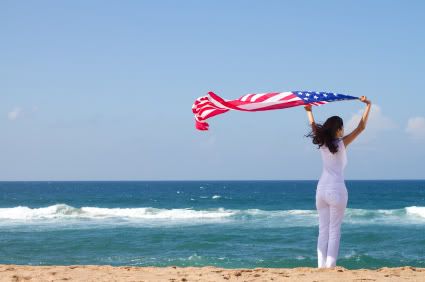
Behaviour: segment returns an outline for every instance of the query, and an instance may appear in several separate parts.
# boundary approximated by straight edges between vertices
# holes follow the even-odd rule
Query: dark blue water
[[[191,181],[187,182],[0,182],[0,264],[21,264],[40,265],[97,264],[151,266],[197,266],[212,265],[229,268],[280,267],[316,266],[317,215],[314,203],[316,181]],[[343,225],[339,260],[337,264],[351,269],[401,266],[407,265],[425,267],[425,181],[347,181],[349,201]]]

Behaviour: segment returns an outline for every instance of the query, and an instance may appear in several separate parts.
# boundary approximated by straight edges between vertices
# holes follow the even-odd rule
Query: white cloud
[[[425,118],[423,117],[413,117],[408,120],[407,124],[406,131],[413,139],[420,140],[424,140],[425,138]]]
[[[397,128],[397,124],[390,118],[384,115],[382,110],[380,106],[373,104],[370,111],[368,120],[366,128],[364,132],[360,136],[361,143],[367,143],[372,140],[377,138],[380,132],[390,130]],[[357,127],[363,115],[364,109],[357,111],[357,113],[353,114],[349,121],[346,123],[345,130],[345,134],[348,134]]]
[[[22,113],[22,109],[18,107],[15,108],[11,111],[9,112],[7,116],[9,120],[13,121],[18,119],[21,115]]]
[[[35,105],[30,108],[28,108],[16,107],[7,113],[7,116],[8,120],[13,121],[23,118],[30,118],[34,116],[39,110],[38,106]]]

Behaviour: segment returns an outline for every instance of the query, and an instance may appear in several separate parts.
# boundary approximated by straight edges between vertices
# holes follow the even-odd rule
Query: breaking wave
[[[252,222],[266,224],[270,226],[311,226],[317,224],[317,212],[314,210],[279,210],[243,209],[245,210],[219,208],[204,210],[195,210],[190,208],[180,209],[164,209],[148,207],[132,208],[73,207],[65,204],[57,204],[51,206],[39,208],[33,208],[22,206],[7,208],[0,208],[0,224],[11,222],[56,222],[62,220],[93,220],[101,222],[103,220],[117,220],[137,222],[147,222],[168,223],[166,222],[189,223],[240,222],[247,223]],[[380,209],[376,210],[368,209],[347,209],[345,215],[344,223],[353,224],[425,224],[425,207],[412,206],[401,209]]]

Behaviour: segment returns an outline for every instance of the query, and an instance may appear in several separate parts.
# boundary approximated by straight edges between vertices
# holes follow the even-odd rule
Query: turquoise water
[[[46,265],[95,264],[148,266],[198,266],[211,265],[228,268],[285,267],[316,266],[316,238],[318,230],[314,200],[316,181],[199,181],[171,182],[0,182],[0,264]],[[425,181],[346,181],[349,197],[348,207],[342,228],[340,256],[337,264],[351,269],[402,266],[407,265],[425,267]]]

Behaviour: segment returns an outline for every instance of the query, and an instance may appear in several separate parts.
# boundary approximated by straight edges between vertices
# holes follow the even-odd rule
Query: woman
[[[318,268],[326,268],[335,267],[339,249],[340,235],[340,229],[348,199],[348,195],[344,180],[344,176],[343,172],[347,163],[346,150],[347,146],[365,129],[371,107],[371,103],[364,95],[358,99],[365,103],[366,107],[359,124],[350,134],[344,136],[343,120],[338,116],[333,116],[327,119],[324,124],[316,124],[313,117],[311,105],[305,106],[312,131],[306,136],[312,138],[313,143],[319,146],[321,153],[323,164],[323,171],[319,180],[316,191],[316,206],[319,216],[319,231],[317,247],[318,263]]]

